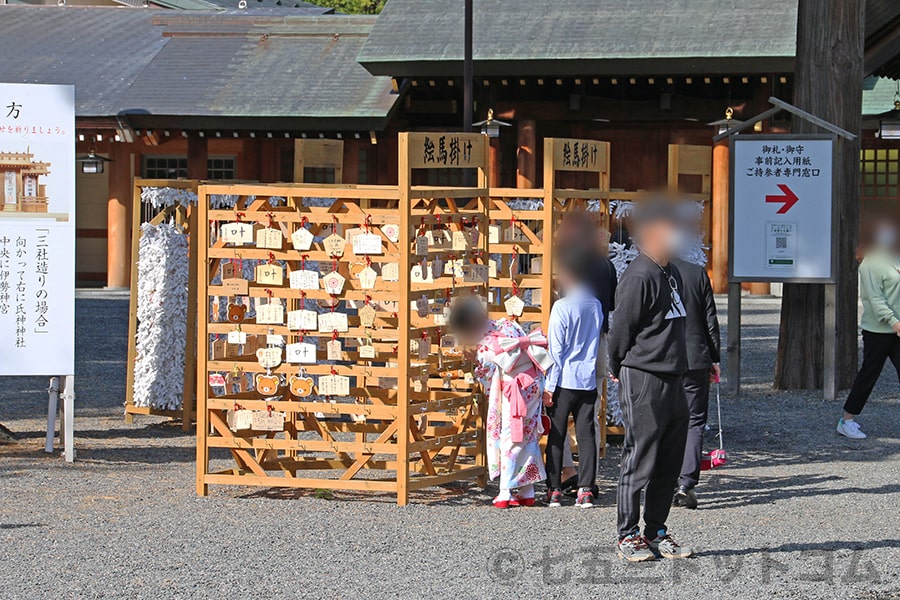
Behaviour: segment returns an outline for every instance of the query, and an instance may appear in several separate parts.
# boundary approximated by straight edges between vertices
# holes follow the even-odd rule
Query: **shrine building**
[[[125,287],[129,285],[133,183],[134,177],[289,182],[396,183],[398,131],[474,130],[463,126],[463,2],[455,1],[389,0],[379,17],[329,14],[307,5],[239,9],[235,0],[233,9],[186,11],[150,8],[0,6],[2,24],[0,81],[76,85],[77,155],[99,157],[100,168],[76,168],[78,284]],[[706,217],[711,239],[710,269],[717,292],[725,290],[727,270],[728,145],[711,139],[724,128],[768,110],[770,97],[792,102],[796,43],[797,0],[763,0],[744,4],[721,0],[648,0],[609,3],[589,0],[478,2],[474,14],[474,121],[486,120],[489,111],[504,124],[491,139],[490,185],[529,188],[541,186],[544,137],[585,138],[610,142],[610,195],[670,186],[708,197]],[[887,0],[868,0],[861,165],[863,207],[896,206],[900,199],[900,103],[900,87],[900,4]],[[342,141],[338,168],[306,167],[294,150],[304,138]],[[754,132],[788,132],[789,114],[781,113],[756,125]],[[692,173],[672,176],[679,159],[689,154],[701,165]],[[767,294],[768,286],[755,285],[753,291]],[[430,177],[454,177],[444,170]],[[8,166],[0,157],[0,176]]]

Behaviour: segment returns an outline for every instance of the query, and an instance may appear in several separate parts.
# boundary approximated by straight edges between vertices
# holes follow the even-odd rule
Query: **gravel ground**
[[[193,440],[174,425],[145,417],[128,426],[122,420],[128,301],[121,294],[81,293],[76,303],[78,322],[77,464],[41,452],[47,380],[39,378],[0,379],[0,420],[20,437],[20,443],[0,447],[0,598],[484,598],[495,596],[582,598],[602,596],[669,597],[899,598],[900,548],[895,520],[900,498],[900,398],[893,373],[886,370],[862,421],[869,440],[851,441],[834,434],[840,403],[824,403],[816,393],[783,393],[771,391],[778,318],[778,300],[744,299],[744,396],[724,399],[729,465],[706,476],[700,487],[701,510],[674,510],[669,523],[678,538],[699,548],[699,557],[685,561],[627,565],[612,558],[617,448],[603,464],[601,507],[589,510],[539,508],[498,511],[487,506],[492,494],[464,484],[415,495],[411,506],[398,508],[389,496],[337,493],[331,501],[306,492],[214,487],[208,499],[194,496]]]

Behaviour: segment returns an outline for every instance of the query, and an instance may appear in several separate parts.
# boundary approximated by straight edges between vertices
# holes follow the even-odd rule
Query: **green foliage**
[[[334,8],[339,12],[351,14],[376,14],[380,13],[384,6],[386,0],[307,0],[315,4]]]

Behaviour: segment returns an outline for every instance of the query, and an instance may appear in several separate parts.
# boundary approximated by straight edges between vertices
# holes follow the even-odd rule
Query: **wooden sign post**
[[[343,178],[344,142],[340,140],[322,139],[301,139],[294,140],[294,182],[301,183],[306,182],[305,169],[329,169],[333,171],[333,184],[342,184]]]

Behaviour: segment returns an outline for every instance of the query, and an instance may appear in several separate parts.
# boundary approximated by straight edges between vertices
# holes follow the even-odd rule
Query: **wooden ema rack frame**
[[[198,268],[197,493],[205,496],[210,484],[376,491],[396,494],[398,504],[407,504],[411,491],[463,479],[478,478],[483,485],[486,473],[482,419],[475,387],[459,376],[449,381],[440,374],[463,372],[471,368],[460,356],[439,358],[442,328],[431,313],[424,317],[410,307],[424,296],[433,304],[461,294],[487,294],[487,282],[465,281],[441,274],[429,282],[412,281],[411,271],[422,259],[451,254],[451,250],[430,248],[427,258],[416,254],[415,238],[421,231],[444,226],[457,229],[477,220],[483,230],[464,260],[483,264],[487,257],[488,192],[486,174],[487,138],[478,134],[400,133],[398,186],[303,185],[201,185],[199,189]],[[226,336],[236,325],[211,319],[212,298],[229,294],[224,287],[212,284],[223,262],[237,258],[243,261],[272,261],[285,266],[284,287],[249,283],[250,298],[281,298],[286,311],[299,309],[303,302],[339,303],[338,311],[349,313],[349,331],[329,335],[313,333],[342,342],[341,360],[328,365],[320,349],[317,364],[304,365],[306,374],[317,377],[335,374],[351,378],[350,398],[316,402],[292,396],[283,388],[269,400],[250,390],[215,395],[208,376],[237,372],[242,376],[266,372],[254,355],[241,355],[227,359],[210,357],[211,336]],[[368,256],[374,264],[398,263],[398,282],[378,278],[374,289],[362,289],[350,271],[353,262],[366,261],[346,245],[337,270],[347,279],[342,293],[333,298],[324,289],[303,291],[286,286],[290,272],[314,260],[326,274],[335,261],[318,241],[307,251],[294,250],[290,235],[307,224],[316,236],[336,232],[346,237],[348,229],[365,228],[382,236],[384,254]],[[217,238],[221,224],[235,221],[239,217],[258,228],[270,223],[283,233],[283,250],[230,245]],[[412,186],[412,169],[464,167],[477,170],[477,188],[439,188]],[[245,410],[272,410],[286,413],[284,432],[229,429],[226,412],[238,404]],[[240,327],[248,335],[282,335],[286,343],[298,342],[302,334],[283,325],[258,324],[248,319]],[[361,308],[367,301],[380,307],[373,327],[365,328],[349,303]],[[239,196],[235,210],[210,210],[208,198],[214,193]],[[227,448],[234,462],[232,468],[210,470],[211,452]],[[358,348],[363,340],[371,340],[376,359],[360,359]],[[328,209],[308,205],[303,198],[337,198]],[[298,365],[283,363],[270,371],[286,376],[298,373]],[[440,148],[465,148],[454,163],[438,153]],[[422,359],[409,348],[412,342],[429,344],[430,353]],[[395,243],[382,233],[383,225],[397,225],[400,239]],[[286,198],[286,206],[272,206],[271,197]],[[383,383],[396,379],[396,389]]]
[[[134,374],[137,356],[136,339],[138,323],[137,315],[138,293],[138,269],[139,245],[142,234],[141,193],[143,188],[169,188],[189,190],[196,193],[199,184],[197,180],[176,179],[172,180],[135,178],[133,188],[131,254],[132,260],[131,267],[125,413],[125,423],[132,424],[135,415],[147,415],[162,416],[181,420],[183,431],[190,431],[195,417],[196,363],[195,349],[196,345],[197,267],[197,252],[196,237],[191,233],[196,230],[197,216],[195,208],[191,210],[179,205],[173,205],[162,209],[147,221],[154,226],[172,219],[185,230],[185,234],[189,236],[189,255],[188,308],[185,346],[186,350],[183,371],[184,382],[182,408],[175,410],[158,409],[147,406],[135,406],[134,401]]]

